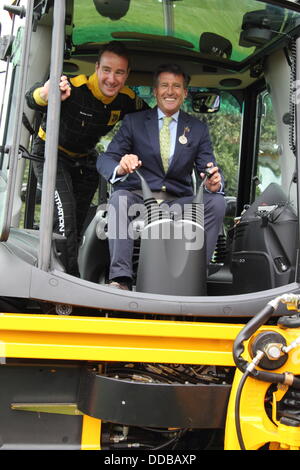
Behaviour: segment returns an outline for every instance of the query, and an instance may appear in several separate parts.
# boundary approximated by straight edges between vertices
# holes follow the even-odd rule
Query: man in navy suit
[[[132,257],[134,240],[128,235],[127,229],[134,216],[128,214],[132,205],[142,203],[140,178],[133,172],[140,167],[142,174],[156,198],[165,202],[171,208],[174,203],[180,206],[191,203],[193,198],[192,174],[194,167],[202,179],[207,168],[211,176],[205,181],[204,200],[204,216],[206,236],[207,260],[209,261],[214,250],[220,228],[225,212],[225,205],[222,176],[216,164],[212,148],[207,125],[179,109],[188,93],[189,76],[177,64],[167,64],[159,67],[154,76],[154,92],[158,107],[137,113],[126,115],[120,129],[111,142],[106,151],[98,156],[97,167],[100,174],[113,184],[113,192],[109,201],[108,218],[109,245],[111,262],[109,277],[111,285],[123,289],[130,289],[132,284]],[[168,142],[169,158],[166,167],[161,155],[160,142],[160,133],[164,117],[170,117]]]

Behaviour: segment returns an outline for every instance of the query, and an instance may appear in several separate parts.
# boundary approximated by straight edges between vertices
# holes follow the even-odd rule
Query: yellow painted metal
[[[83,418],[82,432],[81,441],[81,450],[101,450],[101,445],[100,441],[101,439],[101,420],[91,417],[87,415],[84,415]]]
[[[81,450],[100,450],[101,446],[100,444],[101,438],[101,420],[83,414],[78,408],[76,403],[11,403],[11,409],[15,411],[27,411],[41,413],[59,414],[68,415],[83,415],[81,442]]]
[[[35,315],[0,314],[0,359],[3,364],[6,358],[50,359],[65,360],[156,362],[163,363],[200,364],[234,366],[232,351],[234,340],[244,325],[180,321],[120,319],[114,318],[75,317]],[[286,392],[287,387],[274,393],[271,416],[267,415],[265,407],[265,396],[270,384],[249,377],[246,381],[242,394],[240,407],[241,411],[241,427],[246,449],[258,449],[269,442],[270,449],[300,449],[300,429],[284,425],[276,421],[276,405]],[[237,388],[242,375],[238,369],[235,374],[228,406],[224,448],[227,450],[240,449],[235,429],[234,408]],[[101,424],[99,420],[83,415],[82,440],[82,449],[100,449]],[[275,372],[280,373],[288,371],[296,375],[300,374],[300,345],[289,353],[287,363]],[[299,335],[299,329],[281,329],[275,326],[261,327],[260,332],[264,330],[280,332],[285,338],[289,346]],[[244,358],[250,362],[248,345],[245,344]]]
[[[216,323],[165,321],[79,317],[40,315],[2,314],[0,318],[0,357],[4,357],[71,360],[159,362],[195,364],[225,365],[229,366],[233,365],[232,350],[233,341],[241,329],[241,325],[232,325]]]
[[[276,442],[277,432],[277,428],[267,416],[265,412],[265,395],[270,384],[250,378],[248,378],[243,389],[240,406],[241,424],[242,432],[245,445],[247,450],[252,450],[260,448],[267,442]],[[235,426],[235,414],[234,410],[237,387],[242,376],[241,372],[237,371],[235,375],[228,407],[227,412],[227,417],[225,437],[225,450],[236,450],[240,449]]]
[[[58,414],[71,415],[84,415],[78,408],[76,403],[11,403],[11,409],[15,411],[26,411],[42,413]]]
[[[279,422],[276,415],[277,404],[288,390],[288,386],[279,386],[277,391],[273,394],[273,400],[271,404],[270,416],[266,413],[265,402],[266,394],[271,385],[270,383],[260,381],[249,376],[246,381],[242,392],[240,406],[240,414],[241,430],[246,450],[256,450],[267,444],[271,450],[288,449],[300,449],[300,427],[287,426]],[[227,413],[227,418],[225,432],[225,450],[236,450],[240,449],[235,426],[235,402],[237,389],[243,374],[237,369],[232,387]],[[300,374],[300,346],[295,349],[290,351],[287,362],[280,368],[272,371],[276,373],[282,373],[288,371],[295,375]],[[282,329],[275,327],[263,327],[259,331],[264,329],[276,331],[285,337],[288,345],[292,343],[299,335],[300,329]],[[247,344],[245,344],[245,352],[244,357],[248,362],[250,359]]]

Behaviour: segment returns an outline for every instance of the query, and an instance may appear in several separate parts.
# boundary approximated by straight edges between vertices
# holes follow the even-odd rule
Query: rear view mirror
[[[130,4],[130,0],[93,0],[96,9],[101,16],[108,17],[112,20],[118,20],[126,15],[129,9]]]
[[[220,107],[220,97],[218,93],[214,92],[195,92],[197,93],[192,93],[192,110],[198,113],[213,113],[219,111]]]

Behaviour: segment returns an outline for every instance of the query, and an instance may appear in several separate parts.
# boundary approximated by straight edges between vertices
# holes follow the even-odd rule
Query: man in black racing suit
[[[118,121],[122,120],[125,114],[145,109],[149,106],[137,96],[134,91],[124,85],[129,73],[129,58],[125,47],[120,41],[112,41],[101,49],[96,66],[95,72],[90,77],[79,75],[72,78],[62,76],[60,81],[61,101],[61,108],[55,200],[54,231],[66,237],[68,262],[67,272],[72,275],[79,276],[77,259],[80,236],[89,207],[98,185],[99,177],[96,167],[97,152],[95,146],[101,137],[107,134]],[[26,94],[26,100],[29,107],[42,112],[43,116],[38,134],[34,140],[32,154],[43,157],[45,148],[47,108],[49,81],[45,83],[36,83]],[[39,183],[42,184],[43,162],[33,162],[34,170]]]

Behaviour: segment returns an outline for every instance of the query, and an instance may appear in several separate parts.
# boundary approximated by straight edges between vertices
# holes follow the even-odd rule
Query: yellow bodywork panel
[[[0,357],[12,357],[38,359],[80,360],[97,361],[119,361],[160,362],[189,364],[234,365],[232,354],[233,341],[241,329],[241,325],[216,324],[212,323],[147,320],[119,319],[83,317],[76,317],[37,315],[3,314],[0,317]]]
[[[17,358],[83,361],[105,361],[166,363],[235,366],[232,353],[233,344],[243,325],[181,321],[107,318],[11,314],[0,314],[0,362],[5,365],[6,358]],[[246,380],[242,393],[240,407],[240,420],[243,437],[246,449],[258,449],[267,444],[270,449],[300,449],[300,427],[286,426],[276,421],[276,404],[286,393],[288,386],[273,393],[273,414],[269,417],[265,408],[265,396],[271,384],[250,377]],[[227,450],[240,449],[235,426],[235,400],[237,388],[242,376],[241,372],[236,370],[227,411],[224,448]],[[101,421],[83,414],[81,449],[96,449],[100,448]],[[282,373],[288,371],[295,375],[300,374],[300,345],[288,354],[287,362],[274,373]],[[288,346],[299,336],[299,328],[285,329],[274,326],[263,326],[256,334],[265,330],[279,332],[285,339]],[[250,362],[250,356],[246,342],[243,358]]]
[[[278,450],[282,449],[291,450],[300,450],[300,427],[287,426],[267,416],[265,409],[265,399],[267,391],[271,384],[256,380],[250,377],[246,382],[242,393],[240,411],[241,423],[241,427],[246,450],[256,450],[268,443],[270,450]],[[225,436],[225,450],[239,450],[240,448],[236,434],[234,410],[236,393],[237,387],[242,375],[240,371],[237,371],[234,380],[227,412],[227,420]],[[276,403],[273,403],[273,407],[276,407]]]
[[[85,415],[83,417],[82,433],[81,444],[81,450],[100,450],[101,434],[101,420]]]
[[[300,427],[288,426],[278,421],[276,416],[277,404],[284,396],[290,387],[283,385],[277,385],[277,390],[273,393],[272,412],[269,417],[265,407],[266,393],[272,384],[249,377],[248,377],[242,391],[240,406],[240,415],[241,429],[246,450],[256,450],[267,444],[269,450],[300,450]],[[225,450],[236,450],[240,449],[236,431],[235,420],[235,412],[236,392],[243,374],[238,370],[236,370],[227,411],[227,418],[225,434],[225,442],[224,446]],[[295,375],[300,375],[300,345],[289,352],[287,362],[281,367],[270,372],[278,374],[289,372]],[[300,332],[300,328],[288,329],[284,329],[277,327],[264,326],[260,328],[256,335],[263,331],[275,331],[283,336],[289,345],[299,337]],[[245,349],[244,358],[249,361],[251,360],[249,355],[247,343]]]

